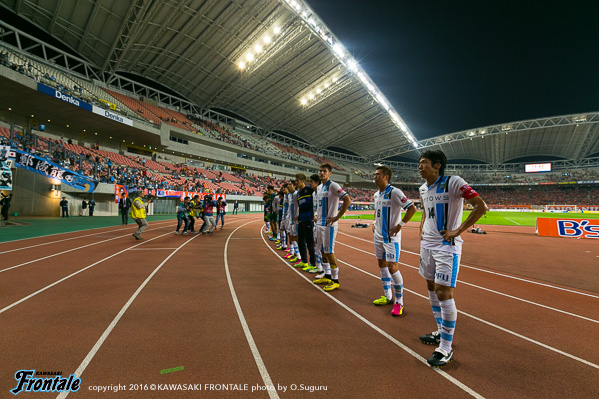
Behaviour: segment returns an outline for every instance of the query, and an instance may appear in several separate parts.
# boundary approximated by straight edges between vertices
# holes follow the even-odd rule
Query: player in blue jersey
[[[421,154],[419,160],[419,173],[426,182],[420,188],[423,211],[420,227],[420,265],[419,274],[426,278],[433,315],[437,324],[437,330],[432,333],[421,336],[420,340],[424,343],[438,346],[427,362],[434,367],[442,367],[453,359],[452,345],[457,316],[457,311],[453,295],[457,280],[463,239],[459,236],[476,222],[485,212],[485,202],[460,176],[445,176],[444,172],[447,162],[445,154],[438,150],[430,150]],[[468,201],[474,208],[463,223],[462,218],[464,199]]]
[[[373,228],[375,253],[379,266],[384,295],[372,302],[378,306],[394,303],[391,315],[400,316],[403,312],[403,279],[399,269],[399,261],[401,246],[401,230],[404,224],[408,222],[416,212],[416,208],[400,189],[396,188],[389,184],[392,176],[392,170],[386,166],[377,166],[374,175],[374,181],[379,190],[374,194],[375,214]],[[401,220],[402,209],[407,212]],[[393,291],[395,295],[395,301],[393,301]]]

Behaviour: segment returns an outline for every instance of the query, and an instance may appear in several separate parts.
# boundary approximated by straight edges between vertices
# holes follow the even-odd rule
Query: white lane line
[[[168,233],[147,240],[134,246],[120,251],[96,262],[67,276],[21,299],[11,304],[0,310],[0,314],[23,302],[56,285],[78,274],[107,260],[131,249],[161,237],[168,235]]]
[[[597,369],[599,369],[599,365],[593,363],[555,348],[532,339],[508,329],[482,319],[463,311],[458,310],[458,312],[485,324],[498,329],[512,335],[535,344],[572,359]],[[377,276],[361,269],[337,258],[338,261],[377,279],[380,279],[380,276]],[[414,291],[404,288],[404,290],[424,299],[429,301],[429,298]],[[358,249],[358,251],[367,252],[360,249]]]
[[[521,225],[521,224],[513,220],[506,217],[503,218],[514,223],[517,225]]]
[[[13,269],[43,260],[47,259],[64,254],[70,252],[82,249],[88,247],[120,238],[131,236],[130,234],[124,234],[126,235],[119,236],[112,238],[95,242],[93,243],[78,247],[63,251],[50,255],[36,259],[16,265],[0,270],[0,273]],[[162,228],[154,228],[152,229],[148,229],[145,231],[150,231],[160,229]]]
[[[108,337],[116,325],[142,290],[169,259],[173,256],[184,246],[198,236],[196,236],[188,240],[187,240],[171,253],[168,257],[164,259],[144,281],[138,288],[115,317],[94,345],[77,369],[74,374],[80,378],[82,374]],[[70,391],[62,391],[57,397],[57,399],[62,399],[67,397]]]
[[[544,308],[548,309],[552,311],[557,312],[564,314],[582,319],[588,321],[599,324],[599,320],[592,319],[584,316],[572,313],[552,307],[507,294],[474,284],[470,283],[460,280],[460,283],[480,289],[489,292],[523,302]],[[376,254],[349,245],[341,242],[337,242],[337,244],[343,245],[358,251],[365,253],[374,257]],[[417,270],[420,268],[415,266],[402,262],[398,262],[398,263]]]
[[[139,251],[156,250],[173,250],[178,248],[136,248],[131,250],[135,251]]]
[[[0,242],[0,245],[7,243],[12,243],[20,241],[30,240],[67,234],[80,232],[84,231],[88,231],[91,229],[81,229],[83,230],[78,230],[59,233],[50,234],[41,236],[25,238],[14,240]],[[98,232],[90,234],[56,241],[30,246],[33,247],[51,244],[57,242],[65,241],[79,238],[84,237],[95,234],[98,234]],[[20,248],[13,250],[0,252],[0,254],[13,251],[29,248],[29,247]],[[170,220],[161,220],[159,221],[153,221],[152,224],[164,222]],[[93,230],[101,229],[105,228],[114,227],[112,226],[107,226],[103,227],[94,228]],[[136,224],[129,224],[129,225],[132,229]],[[117,231],[120,229],[112,230],[113,231]]]
[[[460,262],[460,266],[474,270],[507,278],[525,282],[546,287],[567,292],[599,299],[599,296],[594,295],[583,292],[577,291],[556,286],[531,280],[509,275],[484,269],[466,265]],[[373,243],[372,240],[368,240],[348,234],[341,232],[337,233],[359,240],[367,242],[371,244]],[[412,255],[419,256],[421,254],[405,250],[400,251]]]
[[[254,359],[265,385],[268,389],[269,396],[271,399],[275,399],[279,398],[278,394],[259,352],[243,313],[234,288],[230,273],[227,253],[229,242],[234,233],[241,228],[257,221],[250,221],[236,228],[229,236],[225,244],[224,253],[224,261],[227,280],[235,307],[247,341],[252,352]]]
[[[435,368],[431,368],[428,364],[426,359],[411,349],[377,326],[345,304],[327,292],[324,291],[319,287],[313,284],[314,283],[297,269],[290,264],[283,258],[265,241],[262,235],[262,239],[264,243],[281,261],[297,274],[310,283],[310,285],[328,297],[357,318],[364,323],[399,347],[425,365],[431,370],[438,373],[443,377],[475,398],[484,399],[484,397],[457,379],[441,369]]]

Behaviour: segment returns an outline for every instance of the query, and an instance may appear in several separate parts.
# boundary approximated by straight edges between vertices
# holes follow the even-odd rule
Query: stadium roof
[[[238,1],[202,0],[178,1],[171,0],[126,2],[102,0],[0,0],[0,4],[37,26],[73,50],[77,55],[100,69],[102,79],[108,83],[119,73],[131,73],[159,83],[170,88],[202,108],[220,108],[239,114],[265,131],[275,130],[288,132],[303,138],[318,148],[337,147],[368,157],[391,148],[415,144],[415,139],[401,118],[378,89],[319,18],[301,0],[258,0]]]

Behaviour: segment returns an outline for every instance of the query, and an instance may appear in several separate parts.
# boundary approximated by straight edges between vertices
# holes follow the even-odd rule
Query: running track
[[[417,225],[410,223],[404,228],[401,267],[405,288],[405,314],[397,319],[390,316],[391,307],[375,307],[370,303],[382,292],[369,229],[350,229],[351,221],[341,221],[336,250],[339,261],[341,289],[327,294],[310,282],[311,275],[291,267],[261,232],[260,215],[227,216],[227,227],[211,236],[174,236],[174,221],[152,222],[141,243],[131,238],[132,226],[119,226],[4,243],[0,244],[0,397],[13,397],[8,391],[16,386],[16,370],[62,371],[64,377],[75,372],[81,377],[82,389],[68,395],[52,393],[20,393],[17,397],[230,398],[434,398],[592,398],[599,392],[599,294],[597,270],[599,252],[595,241],[552,239],[497,231],[485,236],[466,235],[456,298],[459,313],[454,346],[455,360],[439,372],[425,365],[434,348],[419,343],[418,336],[435,328],[423,279],[417,274],[418,254]],[[202,391],[151,391],[151,384],[200,384]],[[127,391],[97,393],[92,387],[120,385]],[[249,390],[217,390],[205,384],[221,384]],[[311,392],[291,389],[302,385],[327,388]],[[283,389],[252,392],[252,387],[272,386]],[[183,370],[160,375],[161,370],[182,366]]]

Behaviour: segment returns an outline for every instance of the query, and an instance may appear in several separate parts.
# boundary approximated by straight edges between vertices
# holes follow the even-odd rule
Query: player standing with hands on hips
[[[384,294],[378,299],[373,301],[374,305],[380,306],[395,303],[391,312],[392,316],[400,316],[403,312],[403,279],[399,269],[399,261],[401,246],[401,230],[404,224],[408,222],[416,212],[416,208],[400,189],[396,188],[389,184],[392,176],[392,170],[386,166],[377,166],[374,175],[374,182],[380,190],[374,194],[375,212],[375,221],[373,225],[375,254],[379,265]],[[400,220],[402,207],[406,211],[405,216]],[[393,290],[395,293],[395,302],[393,302]],[[391,290],[391,282],[394,286]]]
[[[445,154],[437,149],[421,153],[419,160],[419,173],[426,182],[419,188],[423,210],[420,228],[420,265],[419,274],[426,279],[432,311],[437,324],[437,331],[419,337],[424,344],[439,345],[427,362],[434,367],[442,367],[453,359],[452,345],[457,316],[457,311],[453,295],[457,280],[463,240],[460,236],[482,216],[485,210],[485,202],[468,184],[464,179],[458,176],[445,176],[444,172],[447,162]],[[462,219],[464,198],[475,208],[462,224]]]

